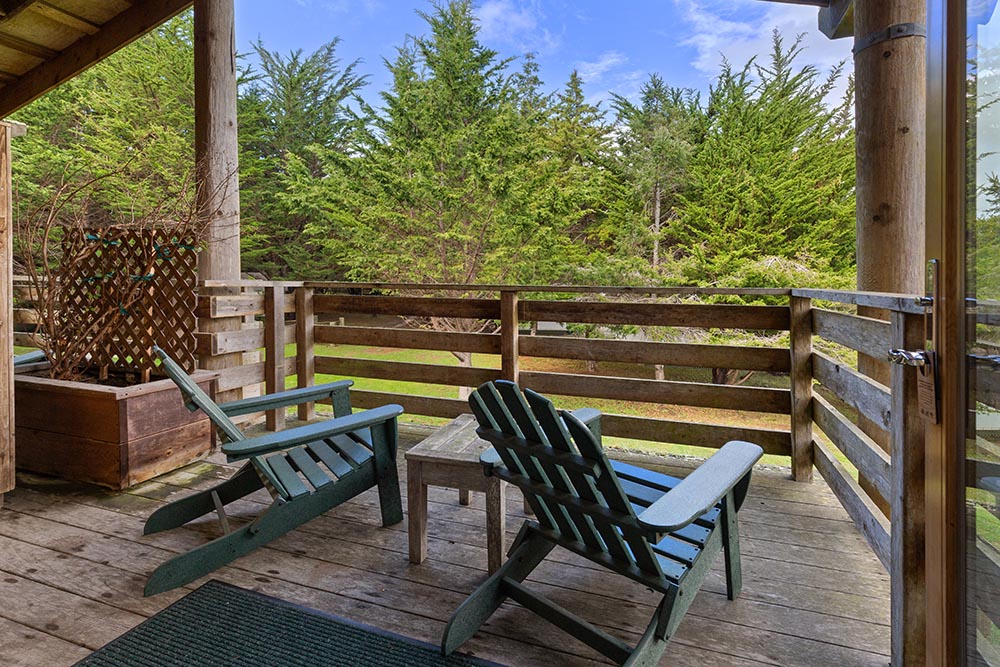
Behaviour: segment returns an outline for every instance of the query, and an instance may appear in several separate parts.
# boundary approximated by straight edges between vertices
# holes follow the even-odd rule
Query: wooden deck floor
[[[739,601],[727,602],[722,571],[716,566],[661,661],[661,665],[808,666],[887,665],[889,658],[889,582],[886,574],[823,482],[804,485],[789,481],[786,471],[764,469],[757,472],[740,523],[744,560],[744,591]],[[147,538],[142,535],[143,518],[164,502],[233,472],[216,457],[119,494],[23,475],[0,513],[0,663],[8,667],[56,667],[73,663],[182,596],[186,589],[144,599],[141,592],[147,574],[167,558],[217,534],[218,526],[213,520]],[[459,506],[456,491],[431,488],[429,516],[429,560],[421,565],[408,564],[405,523],[386,529],[378,528],[377,495],[373,490],[216,573],[215,578],[436,644],[451,612],[485,575],[485,530],[481,495],[468,507]],[[579,557],[555,552],[535,576],[553,598],[633,643],[652,614],[653,594],[624,578],[600,573]],[[505,606],[463,650],[510,665],[604,665],[596,654],[515,606]],[[520,526],[520,499],[512,488],[508,524],[512,534]],[[264,505],[247,500],[239,509],[249,515]],[[670,462],[683,470],[685,462]]]

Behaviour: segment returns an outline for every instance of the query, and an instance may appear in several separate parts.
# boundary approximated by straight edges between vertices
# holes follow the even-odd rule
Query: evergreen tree
[[[796,66],[801,47],[798,39],[787,50],[776,31],[768,65],[758,67],[753,60],[737,72],[727,63],[710,93],[706,133],[690,162],[687,188],[682,194],[670,232],[675,241],[673,252],[683,259],[684,278],[699,284],[725,284],[748,281],[768,283],[782,275],[849,275],[854,269],[854,144],[850,91],[841,105],[830,109],[825,101],[842,73],[838,67],[824,80],[813,66]],[[784,271],[774,271],[774,266],[796,267]]]
[[[270,277],[293,277],[311,279],[341,278],[340,268],[330,262],[322,248],[310,243],[304,236],[305,229],[322,215],[311,203],[296,196],[303,169],[313,180],[326,177],[321,153],[346,151],[353,135],[362,121],[351,107],[358,92],[365,84],[365,78],[356,74],[357,60],[342,68],[335,52],[340,39],[335,39],[305,57],[300,49],[286,56],[267,50],[259,40],[254,46],[261,72],[244,72],[238,103],[241,153],[241,205],[244,265],[248,270],[261,272]]]
[[[391,89],[382,94],[384,107],[357,159],[339,159],[344,177],[325,181],[332,212],[326,224],[314,228],[351,267],[351,276],[359,279],[449,283],[557,281],[566,274],[568,242],[563,223],[553,212],[552,200],[558,193],[552,178],[553,167],[544,163],[545,152],[531,121],[534,111],[523,112],[537,103],[537,86],[528,77],[508,73],[510,62],[478,41],[478,28],[469,1],[455,1],[420,15],[427,21],[431,34],[411,39],[388,65],[392,76]],[[350,228],[348,242],[340,241],[340,225]]]
[[[617,114],[621,158],[625,172],[637,191],[642,202],[648,225],[650,264],[654,271],[660,271],[662,256],[661,250],[665,222],[676,218],[675,209],[678,195],[683,192],[687,184],[687,168],[700,137],[703,117],[697,94],[690,90],[669,87],[660,76],[654,73],[642,87],[638,106],[620,95],[613,95],[613,104]]]

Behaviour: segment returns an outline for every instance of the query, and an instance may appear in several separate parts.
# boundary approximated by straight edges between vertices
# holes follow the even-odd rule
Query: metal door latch
[[[890,363],[921,368],[927,365],[929,361],[929,357],[928,352],[923,350],[913,351],[898,349],[890,349],[888,352],[888,360]]]

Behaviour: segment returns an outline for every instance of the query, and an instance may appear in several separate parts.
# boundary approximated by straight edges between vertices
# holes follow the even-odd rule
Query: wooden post
[[[0,353],[0,508],[3,503],[3,494],[13,489],[15,485],[14,399],[13,368],[12,221],[11,151],[10,146],[13,130],[9,124],[0,122],[0,303],[5,315],[0,326],[0,340],[4,346]]]
[[[792,445],[791,462],[793,478],[797,481],[811,482],[813,474],[812,391],[812,339],[811,298],[791,296],[789,301],[790,315],[790,344],[791,366],[790,370],[791,406],[791,431]]]
[[[296,371],[298,388],[309,387],[314,384],[315,366],[314,333],[315,320],[313,303],[314,289],[305,287],[295,288]],[[298,419],[306,421],[310,421],[315,418],[315,404],[311,402],[298,405]]]
[[[273,283],[265,288],[264,299],[265,376],[266,394],[273,394],[284,390],[285,379],[284,330],[284,288],[282,283]],[[266,428],[271,431],[282,430],[285,425],[285,407],[266,411]]]
[[[925,525],[924,424],[917,405],[917,369],[894,364],[891,369],[892,415],[890,438],[891,446],[891,556],[890,560],[892,665],[897,666],[925,666],[926,611],[925,592]],[[893,348],[912,350],[920,349],[924,344],[923,316],[893,312],[891,316],[891,342]]]
[[[855,56],[856,139],[857,265],[858,290],[917,294],[924,290],[926,103],[925,37],[917,34],[878,41],[876,36],[907,32],[909,26],[922,28],[926,23],[926,0],[856,0],[854,4]],[[884,360],[859,355],[858,370],[888,386],[890,373]],[[882,430],[862,419],[859,426],[888,452],[889,443]],[[859,482],[885,512],[888,504],[863,477]],[[858,308],[859,315],[881,319],[889,319],[884,311]]]
[[[515,383],[519,381],[519,327],[518,304],[518,291],[501,291],[501,373],[503,378]]]
[[[199,205],[209,221],[206,233],[206,247],[199,255],[199,279],[204,280],[238,280],[240,276],[240,244],[237,125],[236,120],[236,78],[233,0],[196,0],[194,4],[195,129],[195,151]],[[235,353],[213,357],[201,356],[198,364],[205,369],[218,370],[242,366],[243,354]],[[200,332],[236,331],[241,328],[240,318],[211,319],[203,318],[199,323]],[[222,401],[242,398],[242,390],[221,392],[217,398]],[[214,294],[231,294],[239,291],[231,289],[215,289],[202,291]]]

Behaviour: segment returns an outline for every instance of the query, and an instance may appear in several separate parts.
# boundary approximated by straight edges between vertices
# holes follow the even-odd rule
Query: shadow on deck
[[[757,469],[741,516],[744,586],[741,599],[728,603],[720,559],[663,657],[662,665],[801,665],[809,667],[888,664],[889,658],[889,578],[824,482],[801,484],[789,480],[787,469]],[[184,595],[184,589],[144,599],[141,592],[148,573],[169,557],[218,534],[218,523],[208,520],[162,534],[142,536],[143,519],[166,500],[212,483],[236,470],[217,456],[119,494],[37,477],[19,476],[18,489],[7,495],[0,518],[0,656],[5,667],[69,665]],[[380,529],[377,494],[374,489],[212,575],[218,579],[436,644],[452,611],[486,574],[483,496],[475,493],[472,507],[460,507],[456,490],[430,488],[429,559],[419,566],[408,563],[406,524]],[[624,577],[608,576],[572,554],[556,551],[534,574],[552,598],[634,644],[648,620],[658,597]],[[587,665],[603,663],[596,654],[516,606],[506,606],[461,650],[510,665]],[[646,458],[666,472],[683,475],[694,465],[684,460]],[[508,503],[510,540],[522,521],[520,497]],[[265,505],[245,500],[233,512],[251,514]],[[403,431],[403,447],[413,445],[426,433]]]

